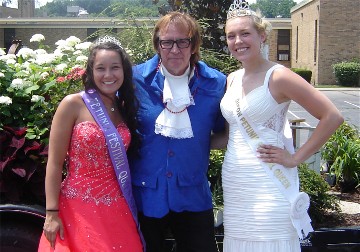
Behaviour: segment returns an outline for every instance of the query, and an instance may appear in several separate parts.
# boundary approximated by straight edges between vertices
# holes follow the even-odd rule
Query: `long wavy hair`
[[[96,44],[98,43],[93,44],[90,48],[90,52],[87,63],[85,72],[82,77],[82,81],[87,92],[90,89],[95,89],[99,92],[101,92],[97,87],[94,81],[93,70],[94,63],[96,55],[99,50],[109,50],[114,51],[118,53],[121,59],[123,67],[124,76],[124,80],[122,85],[118,90],[117,94],[118,98],[117,101],[117,105],[123,118],[131,133],[131,142],[128,150],[128,154],[133,155],[137,153],[139,148],[140,142],[140,138],[137,132],[137,120],[136,116],[139,105],[139,103],[135,95],[135,87],[132,80],[133,76],[132,69],[132,63],[129,56],[123,48],[116,43],[112,42],[105,42]]]

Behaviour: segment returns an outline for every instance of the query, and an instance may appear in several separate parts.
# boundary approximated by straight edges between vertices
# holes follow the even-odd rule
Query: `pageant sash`
[[[144,239],[141,232],[137,216],[137,209],[134,198],[133,199],[131,177],[125,148],[119,133],[111,121],[103,103],[98,93],[93,89],[91,89],[86,92],[82,91],[81,95],[88,109],[94,118],[97,123],[101,128],[105,137],[110,156],[117,179],[117,180],[134,219],[143,245],[144,251],[146,247]]]
[[[291,203],[290,216],[293,225],[296,230],[299,237],[301,239],[305,238],[309,232],[313,231],[310,218],[307,211],[310,204],[309,196],[303,192],[299,193],[299,181],[296,167],[292,168],[287,168],[279,164],[273,163],[266,163],[259,160],[262,166],[270,178],[277,186],[286,199]],[[260,144],[263,144],[260,133],[252,122],[246,115],[241,112],[239,98],[235,100],[236,105],[235,118],[242,134],[253,151],[257,156],[257,149]],[[288,141],[284,141],[285,148],[291,152],[292,141],[291,136]],[[287,122],[286,127],[291,132],[289,124]]]

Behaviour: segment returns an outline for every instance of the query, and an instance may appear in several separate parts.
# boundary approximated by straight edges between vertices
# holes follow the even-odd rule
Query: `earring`
[[[261,42],[260,47],[260,53],[264,59],[268,60],[268,49],[267,45],[264,44],[266,43]]]
[[[260,54],[262,54],[263,56],[264,50],[264,44],[262,41],[260,44]]]

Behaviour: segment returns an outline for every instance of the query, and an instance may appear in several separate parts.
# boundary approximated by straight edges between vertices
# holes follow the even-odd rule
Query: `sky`
[[[54,0],[35,0],[35,8],[38,8],[44,5],[48,2],[52,2]],[[17,8],[18,5],[18,1],[22,1],[20,0],[12,0],[12,4],[7,7],[10,7]]]

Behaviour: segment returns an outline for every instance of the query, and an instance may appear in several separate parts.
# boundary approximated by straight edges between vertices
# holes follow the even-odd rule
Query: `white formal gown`
[[[235,117],[235,99],[240,98],[240,106],[242,113],[246,112],[256,127],[263,132],[264,141],[269,144],[283,147],[283,130],[287,112],[290,102],[286,102],[279,104],[273,98],[268,87],[268,79],[273,70],[282,65],[277,65],[268,70],[263,85],[255,89],[242,98],[242,91],[241,82],[243,73],[243,69],[236,71],[236,76],[221,102],[221,108],[223,115],[229,124],[229,139],[222,170],[222,182],[224,194],[224,252],[301,252],[299,239],[290,219],[290,204],[280,191],[274,182],[270,179],[254,153],[242,135]]]

